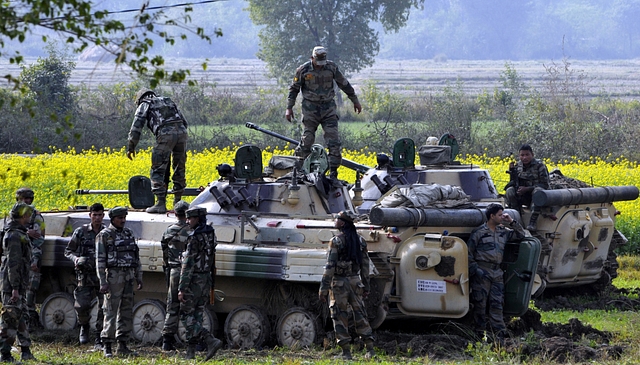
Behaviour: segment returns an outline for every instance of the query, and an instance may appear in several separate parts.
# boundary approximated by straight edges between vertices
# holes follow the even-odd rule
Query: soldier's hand
[[[325,303],[327,302],[327,294],[325,294],[321,292],[318,293],[318,297],[320,301],[320,302]]]
[[[362,110],[362,107],[360,103],[356,103],[355,105],[354,103],[354,111],[358,113],[356,114],[360,114]]]
[[[181,291],[179,291],[178,294],[178,300],[182,303],[186,303],[186,299],[184,297],[184,293]]]
[[[27,232],[28,236],[33,239],[38,239],[42,237],[42,235],[37,230],[33,229],[29,229]]]
[[[12,292],[12,294],[10,300],[11,303],[17,303],[19,301],[20,297],[19,291],[17,289],[13,289]]]
[[[136,155],[136,154],[135,150],[130,150],[132,151],[127,151],[127,158],[131,160],[133,160],[133,159]]]
[[[363,299],[367,299],[370,294],[370,292],[368,291],[364,291],[362,295]]]
[[[33,272],[39,272],[39,269],[37,263],[32,263],[30,267]]]
[[[137,286],[137,290],[142,290],[143,286],[143,282],[141,281],[139,281]]]
[[[291,122],[294,117],[294,114],[292,109],[286,109],[285,113],[285,117],[287,121]]]
[[[105,294],[109,292],[109,284],[104,284],[106,285],[101,285],[100,288],[100,293],[101,293]]]

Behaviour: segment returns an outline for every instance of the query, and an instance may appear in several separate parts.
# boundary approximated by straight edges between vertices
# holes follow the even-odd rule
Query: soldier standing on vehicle
[[[178,297],[181,303],[180,312],[180,318],[186,330],[185,334],[188,345],[185,359],[194,359],[197,344],[203,341],[208,345],[205,361],[211,359],[222,346],[222,341],[214,337],[202,324],[206,306],[209,301],[210,289],[214,288],[215,254],[216,243],[214,230],[211,226],[206,224],[206,216],[207,212],[205,208],[191,208],[186,211],[187,222],[193,231],[189,234],[183,258],[178,289]]]
[[[152,184],[152,191],[156,197],[156,204],[146,209],[148,213],[166,213],[166,197],[168,187],[164,180],[171,161],[173,162],[173,182],[174,204],[180,200],[186,186],[186,175],[185,171],[187,144],[187,124],[186,120],[173,101],[167,97],[159,97],[152,90],[144,88],[136,92],[136,100],[137,110],[128,137],[127,156],[131,161],[136,154],[135,150],[145,124],[157,138],[152,153],[152,163],[150,177]]]
[[[96,256],[95,252],[96,246],[96,237],[105,227],[103,223],[104,213],[104,206],[100,203],[94,203],[89,209],[90,223],[77,228],[73,233],[64,253],[66,257],[74,263],[77,286],[74,291],[75,304],[74,304],[80,328],[79,340],[80,344],[87,344],[89,340],[92,301],[97,297],[98,310],[96,320],[95,349],[103,349],[100,334],[103,327],[103,310],[104,296],[100,291],[100,283],[96,269]]]
[[[327,60],[327,50],[321,46],[316,46],[313,50],[311,60],[298,67],[292,83],[289,88],[285,118],[290,122],[294,116],[293,110],[298,94],[302,91],[302,122],[304,130],[299,146],[295,150],[296,156],[306,158],[311,152],[311,148],[315,141],[315,136],[318,126],[322,126],[325,141],[329,151],[328,155],[330,174],[331,179],[336,182],[338,174],[338,168],[342,161],[340,137],[338,131],[338,117],[336,104],[334,100],[335,94],[334,83],[345,92],[354,105],[354,111],[360,113],[362,108],[354,89],[333,61]]]
[[[515,164],[510,162],[509,173],[512,177],[506,187],[506,202],[508,207],[520,211],[522,205],[531,206],[532,214],[526,230],[535,231],[537,227],[537,222],[540,212],[540,207],[535,206],[532,201],[533,194],[538,191],[550,189],[548,171],[546,165],[540,160],[534,158],[534,154],[530,145],[524,143],[519,150],[519,161]]]
[[[36,311],[36,295],[40,285],[41,277],[41,269],[42,247],[45,237],[45,223],[42,215],[34,208],[32,215],[27,223],[28,235],[31,240],[32,248],[31,269],[29,275],[29,286],[26,293],[26,302],[29,320],[28,325],[31,327],[41,327],[39,317]],[[22,187],[16,191],[16,201],[25,203],[29,205],[33,205],[34,197],[34,191],[27,187]]]
[[[33,214],[33,207],[23,202],[17,202],[11,210],[11,220],[3,230],[2,251],[2,258],[0,266],[2,310],[0,316],[0,362],[15,362],[11,354],[11,349],[16,337],[21,347],[21,360],[35,360],[30,350],[31,342],[24,315],[26,308],[26,295],[31,269],[32,256],[31,243],[28,233],[27,226]]]
[[[105,294],[103,309],[104,313],[104,322],[101,334],[105,357],[113,357],[112,344],[115,338],[119,344],[116,351],[118,355],[128,355],[133,353],[127,346],[133,324],[133,315],[132,310],[134,298],[134,281],[137,281],[137,290],[141,290],[143,286],[142,277],[142,269],[139,257],[139,249],[132,231],[125,226],[128,211],[126,207],[117,206],[108,211],[111,222],[109,226],[101,231],[96,238],[96,264],[100,285],[100,292]]]
[[[514,238],[522,239],[525,235],[523,227],[508,214],[504,213],[502,205],[493,203],[485,209],[486,222],[472,232],[467,244],[471,295],[470,301],[473,306],[473,313],[477,334],[482,336],[487,327],[487,307],[489,311],[489,322],[492,332],[499,343],[503,344],[506,333],[506,328],[503,317],[504,293],[504,282],[503,278],[504,272],[501,266],[506,242]],[[505,228],[505,224],[511,228]]]
[[[327,253],[327,260],[319,291],[319,298],[321,302],[327,302],[327,295],[331,294],[329,305],[335,331],[338,346],[342,347],[342,354],[338,357],[347,361],[352,358],[350,349],[351,339],[349,332],[349,318],[355,319],[356,332],[364,341],[366,348],[365,359],[375,356],[372,330],[368,322],[363,298],[367,297],[370,291],[369,268],[369,258],[365,239],[357,233],[354,223],[354,217],[350,212],[342,211],[336,217],[335,226],[341,233],[331,239]],[[353,316],[348,312],[351,305]]]
[[[191,230],[186,218],[186,212],[189,208],[189,203],[184,201],[180,201],[175,204],[174,209],[175,214],[178,221],[167,228],[161,240],[161,245],[163,252],[163,268],[167,277],[168,292],[167,297],[166,316],[162,332],[163,338],[162,350],[167,351],[175,350],[174,344],[176,335],[178,331],[179,319],[180,301],[178,298],[178,288],[180,277],[182,262],[182,255],[185,249],[186,243]]]

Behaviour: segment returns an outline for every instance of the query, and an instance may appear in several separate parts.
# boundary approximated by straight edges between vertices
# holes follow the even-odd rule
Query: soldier
[[[174,211],[178,222],[168,227],[161,240],[161,245],[163,252],[163,268],[167,276],[168,291],[167,298],[166,316],[162,333],[163,337],[162,350],[167,351],[174,350],[175,336],[178,330],[180,302],[178,299],[178,290],[182,261],[182,255],[191,229],[186,219],[186,212],[189,208],[189,203],[182,201],[178,201],[174,207]]]
[[[508,207],[520,211],[522,205],[531,206],[532,214],[526,230],[535,231],[537,227],[537,222],[540,212],[540,207],[535,206],[532,202],[532,197],[535,192],[550,189],[548,169],[540,159],[534,159],[534,154],[530,145],[525,144],[520,147],[519,154],[519,161],[515,164],[510,162],[509,173],[512,177],[506,187],[506,202]]]
[[[328,294],[330,294],[330,311],[338,344],[342,349],[342,354],[337,357],[348,361],[352,358],[350,350],[351,338],[349,331],[349,317],[354,318],[356,331],[365,343],[366,349],[365,359],[375,357],[372,330],[368,322],[363,298],[368,297],[370,289],[369,274],[369,258],[365,239],[358,234],[353,222],[354,218],[350,212],[342,211],[336,217],[335,226],[341,233],[331,239],[327,253],[327,260],[319,291],[319,300],[326,303]],[[353,316],[348,312],[351,305]]]
[[[2,309],[0,317],[0,362],[15,362],[11,354],[11,349],[17,335],[21,350],[21,360],[35,360],[30,350],[31,342],[25,319],[26,303],[25,295],[29,284],[29,273],[31,272],[32,252],[27,226],[33,214],[33,207],[23,202],[17,202],[11,210],[11,219],[4,231],[4,236],[2,242],[2,262],[0,266],[2,305]]]
[[[157,138],[152,153],[152,163],[150,177],[152,184],[152,190],[156,197],[156,204],[146,209],[148,213],[167,213],[166,205],[167,185],[164,181],[171,160],[173,163],[173,179],[174,204],[180,200],[186,186],[185,170],[187,143],[187,124],[186,120],[173,101],[167,97],[159,97],[152,90],[144,88],[136,92],[136,102],[137,108],[134,120],[131,127],[128,138],[127,156],[131,161],[136,154],[135,149],[140,139],[141,134],[145,124]]]
[[[31,270],[29,274],[29,286],[26,293],[26,298],[27,312],[25,313],[29,318],[28,322],[29,326],[41,327],[38,314],[35,305],[37,291],[40,285],[41,275],[40,271],[41,269],[42,247],[45,236],[45,222],[40,212],[34,209],[31,218],[27,223],[28,235],[31,240],[32,248]],[[32,205],[34,200],[34,191],[27,187],[22,187],[16,191],[16,201]]]
[[[89,340],[90,325],[92,301],[98,297],[98,309],[96,319],[95,349],[103,349],[100,334],[103,327],[103,308],[104,296],[100,291],[100,282],[97,275],[96,266],[95,243],[96,237],[105,227],[103,223],[104,213],[104,208],[102,204],[94,203],[89,210],[90,223],[77,228],[73,233],[64,253],[74,264],[75,268],[77,286],[74,291],[75,302],[74,307],[76,311],[80,328],[79,340],[80,344],[87,344]]]
[[[141,290],[143,286],[142,277],[142,269],[139,257],[139,251],[133,232],[124,226],[128,212],[126,207],[117,206],[108,211],[111,222],[109,226],[101,231],[96,238],[96,264],[100,285],[100,292],[105,294],[103,309],[104,313],[104,324],[101,334],[105,358],[113,357],[112,348],[112,343],[116,338],[118,343],[117,355],[128,355],[134,353],[126,346],[132,329],[133,315],[132,311],[134,296],[134,279],[137,283],[137,290]]]
[[[473,314],[477,333],[481,336],[487,328],[487,306],[489,310],[489,322],[494,335],[499,342],[503,343],[506,332],[506,327],[503,319],[504,285],[503,277],[504,273],[501,267],[506,242],[514,238],[522,239],[525,235],[522,226],[509,215],[503,212],[503,207],[499,204],[490,204],[486,209],[485,213],[487,221],[473,231],[467,243],[468,247],[468,257],[471,292],[470,300],[473,305]],[[508,225],[511,229],[504,227]]]
[[[185,212],[189,226],[193,231],[189,234],[183,258],[178,289],[178,297],[181,303],[180,310],[180,318],[186,330],[186,339],[188,343],[185,359],[194,359],[197,344],[203,341],[207,344],[207,352],[205,361],[211,359],[222,346],[222,341],[216,338],[202,325],[205,306],[209,300],[210,289],[214,287],[215,253],[215,238],[214,229],[206,223],[206,216],[207,212],[205,208],[191,208]]]
[[[354,110],[359,114],[362,109],[354,89],[333,61],[327,60],[327,50],[321,46],[316,46],[313,50],[311,60],[298,67],[292,83],[289,88],[285,118],[290,121],[294,118],[293,109],[298,95],[301,91],[303,96],[302,107],[304,131],[299,145],[295,150],[295,155],[305,158],[311,153],[311,148],[315,141],[315,134],[320,124],[324,132],[324,138],[328,148],[329,166],[331,179],[335,182],[338,174],[337,170],[342,162],[340,137],[338,133],[338,117],[335,100],[334,81],[340,89],[345,92],[354,105]]]

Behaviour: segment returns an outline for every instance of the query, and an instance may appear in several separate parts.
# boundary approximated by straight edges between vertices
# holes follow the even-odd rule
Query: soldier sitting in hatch
[[[532,201],[533,194],[537,191],[550,189],[549,180],[549,176],[547,168],[541,160],[534,158],[534,154],[530,145],[524,143],[519,150],[519,161],[515,164],[510,162],[509,172],[511,179],[505,188],[506,190],[506,201],[508,208],[515,209],[520,211],[522,205],[529,206],[532,212],[527,230],[532,231],[536,231],[536,225],[540,212],[540,207],[535,206]]]

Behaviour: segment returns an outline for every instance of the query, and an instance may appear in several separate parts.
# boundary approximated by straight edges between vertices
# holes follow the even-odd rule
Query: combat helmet
[[[186,213],[187,218],[194,217],[206,216],[207,212],[206,208],[201,208],[195,207],[187,210]]]
[[[153,90],[146,88],[142,88],[135,94],[135,98],[136,106],[139,106],[142,99],[149,94],[151,94],[155,95],[155,93]]]
[[[344,211],[344,210],[335,215],[336,220],[337,219],[339,219],[353,224],[355,219],[357,218],[355,214],[349,211]]]
[[[174,210],[175,214],[181,216],[185,216],[186,212],[189,208],[190,207],[189,203],[186,202],[182,200],[179,200],[174,206]]]
[[[31,188],[27,187],[22,187],[17,190],[15,194],[16,198],[17,201],[26,198],[33,198],[34,196],[34,192]]]

